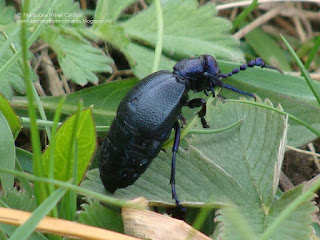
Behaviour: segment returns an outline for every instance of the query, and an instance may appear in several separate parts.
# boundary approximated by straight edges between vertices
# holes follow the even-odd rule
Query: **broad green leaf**
[[[96,9],[94,17],[95,20],[105,20],[116,21],[117,19],[120,15],[123,10],[131,4],[135,2],[137,0],[100,0],[98,1],[97,2]],[[96,28],[100,23],[96,23],[98,24],[94,24],[93,28]]]
[[[177,158],[176,174],[177,192],[182,202],[188,206],[202,204],[210,200],[216,203],[232,203],[243,206],[256,206],[271,204],[277,185],[284,148],[286,126],[286,122],[283,117],[276,113],[268,110],[250,105],[227,103],[209,107],[207,119],[212,128],[221,128],[243,119],[243,123],[222,133],[206,135],[193,135],[188,140],[189,149],[180,148]],[[126,188],[118,190],[112,195],[117,198],[130,199],[142,195],[154,203],[173,204],[169,182],[171,165],[171,151],[167,150],[167,154],[161,152],[148,169],[133,185]],[[107,194],[102,185],[96,168],[86,175],[91,180],[83,182],[83,186],[96,191]]]
[[[129,40],[126,35],[123,29],[119,24],[115,23],[103,23],[98,25],[96,24],[94,30],[93,28],[92,33],[98,37],[100,39],[107,42],[111,43],[114,48],[118,49],[123,52],[126,53],[126,47],[129,43]],[[130,63],[130,55],[128,58]]]
[[[236,61],[244,60],[241,51],[237,48],[238,42],[228,32],[231,28],[231,23],[225,19],[214,17],[216,11],[214,5],[210,3],[203,6],[199,7],[198,1],[192,0],[183,1],[181,0],[164,1],[162,7],[164,22],[163,53],[168,56],[176,59],[179,58],[204,54],[210,54],[215,56],[219,59],[226,59]],[[121,1],[112,1],[99,1],[95,17],[96,20],[110,20],[111,22],[96,23],[91,31],[100,39],[110,43],[116,48],[123,52],[134,71],[135,74],[140,77],[150,74],[152,66],[148,66],[153,58],[151,50],[155,47],[157,39],[157,24],[155,10],[153,4],[146,10],[141,11],[138,15],[132,16],[128,21],[115,21],[122,9],[132,2],[131,0]],[[168,60],[168,62],[163,62],[162,65],[171,65],[172,60],[168,58],[162,57],[162,61]],[[138,42],[141,45],[140,49],[134,45]],[[146,54],[152,57],[146,58]],[[147,70],[143,70],[146,66]],[[142,52],[136,52],[135,50]]]
[[[15,168],[15,146],[13,136],[6,118],[5,117],[1,111],[0,114],[0,137],[1,135],[0,142],[0,164],[1,168],[5,168],[7,169],[14,170]],[[14,178],[15,177],[11,174],[3,173],[0,176],[2,189],[6,194],[12,187],[13,189]]]
[[[64,26],[71,25],[74,27],[76,26],[83,25],[83,15],[80,10],[79,2],[75,2],[71,0],[57,1],[52,7],[52,1],[40,0],[32,0],[29,7],[30,11],[29,18],[31,24],[33,19],[36,24],[36,20],[40,20],[44,17],[47,19],[55,20],[50,22],[50,24],[54,24],[55,26],[64,25]],[[81,24],[76,24],[80,22],[72,20],[80,20]]]
[[[12,20],[13,22],[14,16],[16,12],[13,6],[6,6],[5,0],[0,0],[0,25],[8,25]]]
[[[4,194],[0,194],[0,200],[6,203],[10,208],[27,211],[31,212],[33,211],[37,208],[37,204],[34,198],[32,197],[27,193],[23,191],[18,191],[14,188],[10,190],[6,196]],[[0,224],[0,229],[10,236],[12,235],[17,228],[18,227],[6,224]],[[38,233],[33,233],[29,238],[29,240],[42,240],[47,239],[42,234]]]
[[[95,127],[93,119],[92,114],[91,108],[90,108],[81,112],[79,120],[79,126],[77,134],[78,154],[78,173],[77,182],[80,183],[84,175],[93,156],[96,146],[96,142]],[[55,179],[62,181],[67,181],[70,175],[71,177],[72,175],[73,157],[71,158],[71,162],[69,162],[69,151],[71,142],[72,132],[73,126],[75,122],[75,115],[70,116],[58,130],[56,134],[56,138],[54,155],[55,163],[54,175]],[[46,175],[48,175],[49,167],[49,160],[50,144],[44,152],[42,158]]]
[[[137,77],[141,79],[148,75],[152,73],[152,61],[154,57],[155,52],[154,51],[150,49],[134,43],[130,42],[126,49],[127,54],[134,59],[140,60],[137,63],[132,66],[132,70]],[[173,67],[176,63],[176,61],[169,59],[171,58],[166,57],[163,55],[161,55],[160,64],[159,69],[172,71]]]
[[[215,16],[217,12],[213,4],[209,3],[203,6],[199,7],[198,1],[190,0],[185,1],[179,0],[173,0],[162,3],[162,8],[164,23],[163,52],[169,56],[182,57],[199,55],[204,54],[209,54],[214,56],[219,59],[225,59],[235,61],[239,61],[243,60],[242,52],[236,47],[239,43],[227,32],[231,29],[232,25],[228,20],[221,18]],[[125,32],[130,39],[144,42],[154,47],[156,43],[157,35],[157,24],[154,4],[146,10],[141,12],[127,21],[122,23]],[[135,59],[139,65],[140,59]]]
[[[109,207],[103,206],[99,201],[95,200],[89,200],[89,203],[86,203],[82,205],[83,211],[80,211],[78,218],[78,221],[81,223],[101,228],[108,229],[114,231],[123,233],[124,232],[122,219],[121,215],[121,211],[118,209],[113,209]]]
[[[15,62],[9,69],[4,72],[3,71],[4,66],[5,64],[14,54],[10,48],[9,44],[6,40],[5,36],[2,34],[0,34],[0,49],[5,51],[1,51],[0,66],[1,66],[0,71],[4,73],[2,75],[1,73],[0,86],[0,91],[3,96],[7,99],[11,99],[13,95],[13,91],[12,87],[17,91],[21,93],[25,90],[23,75],[22,70],[18,62]],[[15,34],[14,36],[13,43],[17,43],[18,41],[19,36],[13,29],[12,32],[7,29],[6,33],[10,39],[11,35],[11,34]],[[1,48],[3,44],[7,44],[6,49]],[[20,49],[20,45],[18,45],[14,44],[16,48]]]
[[[255,231],[256,234],[262,234],[285,207],[289,205],[295,198],[302,194],[304,185],[300,185],[287,192],[278,200],[273,202],[270,207],[260,209],[260,210],[248,207],[246,208],[239,208],[237,209],[243,218],[251,229]],[[312,221],[312,213],[316,211],[316,208],[312,202],[306,202],[301,205],[279,226],[270,239],[283,239],[302,240],[309,239],[312,231],[311,225]],[[244,238],[239,234],[239,230],[232,220],[230,215],[234,209],[227,208],[219,210],[219,214],[216,220],[220,222],[221,226],[220,230],[219,239],[238,240],[246,240],[249,238]]]
[[[61,33],[58,28],[47,26],[45,32],[40,37],[49,44],[53,49],[57,53],[59,62],[63,71],[64,75],[69,78],[76,83],[81,85],[85,85],[89,82],[97,82],[98,78],[94,73],[101,72],[111,72],[112,70],[109,64],[113,61],[109,57],[105,56],[101,50],[94,47],[87,41],[83,39],[81,40],[66,36]]]
[[[264,61],[271,65],[276,66],[282,70],[285,71],[290,71],[291,69],[290,64],[288,60],[285,55],[284,50],[279,47],[279,45],[270,35],[265,32],[260,28],[257,28],[245,35],[246,42],[253,48],[258,55],[260,57],[264,59]]]
[[[20,131],[21,127],[21,125],[18,117],[12,108],[9,102],[0,94],[0,110],[6,119],[10,127],[12,133],[14,137],[14,139],[16,139]]]

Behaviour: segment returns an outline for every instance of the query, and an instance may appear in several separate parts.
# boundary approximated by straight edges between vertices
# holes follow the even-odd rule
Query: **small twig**
[[[320,165],[318,157],[317,157],[315,149],[313,143],[310,143],[309,142],[308,147],[312,153],[314,153],[312,156],[315,164],[316,164],[317,167],[320,172]]]
[[[273,19],[278,27],[281,27],[281,29],[278,29],[282,31],[284,30],[290,35],[295,35],[296,33],[296,31],[292,24],[292,22],[287,19],[278,16]],[[278,35],[280,33],[281,33],[280,31],[276,31]],[[262,27],[266,27],[268,26],[264,26]]]
[[[137,240],[139,239],[119,233],[104,229],[87,225],[69,221],[68,220],[60,219],[50,217],[46,217],[41,220],[37,226],[37,231],[56,234],[58,235],[70,237],[78,239],[91,240],[109,240],[113,239],[124,240]],[[31,217],[32,213],[24,211],[13,209],[4,208],[0,207],[0,222],[2,223],[19,226],[23,224]]]
[[[33,72],[37,72],[37,71],[42,62],[44,53],[43,52],[42,50],[40,57],[36,60],[38,60],[33,70],[35,71]]]
[[[233,8],[230,16],[230,21],[232,21],[233,22],[236,17],[238,13],[238,8],[234,8],[234,10]]]
[[[219,11],[228,9],[233,8],[240,7],[244,7],[249,5],[253,2],[251,0],[249,1],[233,2],[231,3],[219,5],[216,9]],[[319,0],[259,0],[258,4],[272,3],[289,2],[295,2],[314,3],[318,3],[319,5]]]
[[[320,154],[315,152],[312,152],[304,150],[297,148],[287,145],[286,144],[286,148],[290,150],[296,151],[297,152],[306,154],[311,155],[316,157],[320,157]]]
[[[64,88],[67,94],[70,94],[71,92],[71,91],[68,84],[68,80],[66,76],[60,73],[59,75],[62,81],[63,85]]]
[[[35,53],[41,51],[46,48],[49,48],[49,45],[44,43],[45,44],[41,44],[38,48],[34,49],[31,49],[32,53]]]
[[[311,78],[316,81],[319,81],[320,83],[320,73],[310,73]],[[302,74],[299,72],[288,72],[293,75],[299,76]]]
[[[106,82],[110,82],[111,81],[115,78],[119,76],[127,75],[131,75],[133,74],[131,70],[117,70],[119,71],[115,71],[106,81]]]
[[[144,0],[139,0],[140,3],[143,8],[143,9],[147,9],[148,7],[148,6],[145,2]]]
[[[292,17],[292,20],[295,26],[296,32],[299,37],[299,38],[301,42],[305,42],[306,39],[306,35],[304,31],[300,20],[299,17],[295,16],[296,17]]]
[[[53,96],[65,95],[65,91],[63,90],[61,81],[58,75],[58,72],[53,65],[50,58],[49,58],[47,49],[45,49],[44,52],[42,64],[42,67],[47,77],[49,85],[50,92],[51,92]]]
[[[286,175],[281,171],[280,173],[279,184],[284,191],[287,191],[293,188],[294,186],[294,185]]]
[[[39,96],[44,97],[46,96],[46,94],[41,85],[39,82],[34,82],[34,85],[36,90],[39,95]]]
[[[271,19],[278,15],[282,10],[284,6],[285,5],[282,5],[269,11],[252,22],[243,28],[233,35],[236,39],[240,39],[248,33],[253,30],[260,26]]]

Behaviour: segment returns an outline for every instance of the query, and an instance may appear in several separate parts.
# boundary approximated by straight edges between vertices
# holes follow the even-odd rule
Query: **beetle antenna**
[[[266,68],[273,69],[278,71],[282,74],[284,73],[278,68],[277,67],[265,64],[265,62],[260,58],[255,58],[257,59],[253,60],[250,61],[246,64],[241,65],[239,68],[235,68],[232,72],[227,73],[223,73],[219,75],[223,78],[227,78],[233,75],[245,70],[249,67],[251,68],[255,66],[261,66],[261,68]]]
[[[243,91],[237,88],[227,84],[223,84],[223,87],[229,90],[231,90],[240,94],[252,97],[252,98],[256,99],[256,96],[254,94]]]

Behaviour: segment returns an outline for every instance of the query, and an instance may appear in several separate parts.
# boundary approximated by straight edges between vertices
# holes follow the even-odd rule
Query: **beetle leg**
[[[174,126],[175,134],[174,142],[172,150],[173,156],[172,154],[172,159],[171,176],[170,181],[172,192],[172,197],[175,201],[178,207],[179,207],[182,209],[183,209],[180,201],[177,196],[175,188],[175,170],[176,154],[178,151],[180,140],[180,126],[178,121],[176,121]]]
[[[208,128],[210,127],[204,117],[206,114],[206,103],[205,99],[201,98],[196,98],[194,99],[193,99],[188,102],[187,101],[187,106],[191,108],[197,107],[201,107],[202,106],[201,110],[198,112],[198,116],[200,117],[203,128]]]

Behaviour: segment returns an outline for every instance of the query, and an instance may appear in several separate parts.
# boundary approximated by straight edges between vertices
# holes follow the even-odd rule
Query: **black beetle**
[[[205,129],[209,127],[204,117],[206,113],[206,101],[202,98],[188,99],[188,93],[191,89],[195,92],[205,91],[206,96],[208,90],[214,94],[214,87],[219,87],[226,88],[244,95],[254,97],[254,95],[243,91],[222,82],[222,78],[226,78],[248,67],[258,66],[280,70],[272,66],[266,65],[262,59],[258,58],[240,66],[229,73],[225,74],[221,74],[216,60],[211,55],[203,55],[199,57],[184,59],[176,64],[173,72],[163,70],[154,73],[141,80],[122,100],[118,107],[116,116],[111,125],[110,130],[102,146],[99,165],[100,173],[100,177],[105,188],[112,193],[117,189],[126,187],[133,184],[146,170],[152,161],[158,154],[161,149],[164,142],[167,141],[173,128],[175,131],[175,138],[172,151],[173,152],[170,184],[172,189],[172,196],[176,202],[177,206],[181,207],[181,204],[176,194],[175,187],[175,162],[180,140],[180,127],[179,120],[184,121],[181,113],[182,107],[187,106],[191,108],[198,107],[202,107],[198,114]]]

